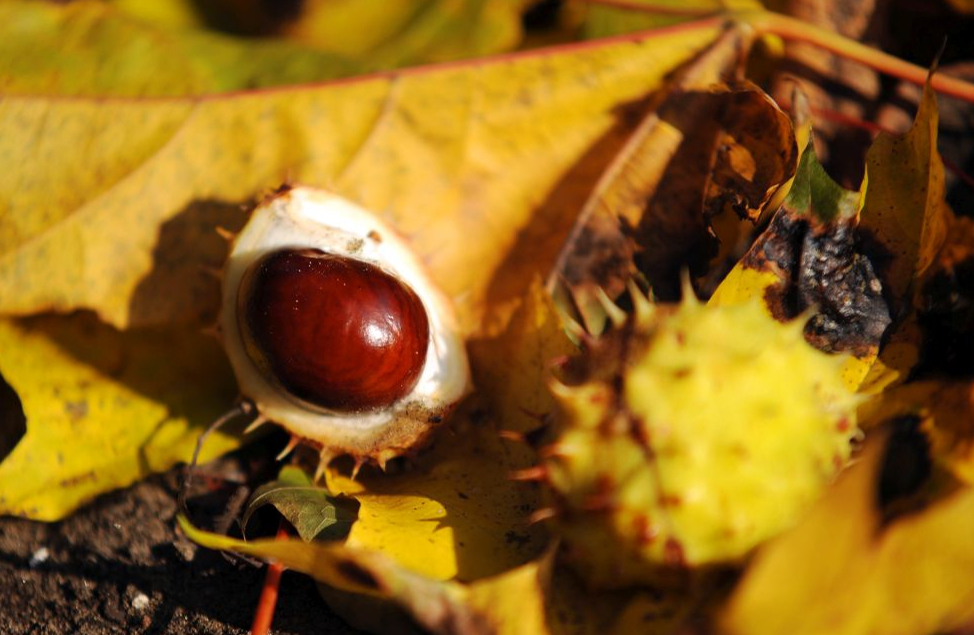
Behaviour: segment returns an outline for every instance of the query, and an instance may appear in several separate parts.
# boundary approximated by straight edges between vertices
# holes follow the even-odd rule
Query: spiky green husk
[[[738,561],[760,543],[789,527],[850,458],[857,398],[841,383],[841,359],[818,351],[804,341],[801,320],[786,325],[776,322],[758,301],[733,307],[709,307],[691,299],[674,308],[658,309],[637,296],[635,314],[624,325],[594,343],[583,357],[578,381],[551,385],[560,407],[556,440],[545,452],[544,465],[556,514],[551,523],[565,541],[567,553],[594,586],[618,586],[659,581],[674,570]]]

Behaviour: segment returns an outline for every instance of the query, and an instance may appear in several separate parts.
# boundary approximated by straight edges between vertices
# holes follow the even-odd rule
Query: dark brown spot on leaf
[[[65,413],[72,422],[76,422],[84,418],[88,412],[88,403],[84,399],[79,401],[69,401],[64,403],[64,407]]]

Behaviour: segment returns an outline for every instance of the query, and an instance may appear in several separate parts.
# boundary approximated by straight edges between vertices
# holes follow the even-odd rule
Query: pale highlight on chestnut
[[[321,449],[323,459],[345,454],[382,463],[422,445],[471,387],[468,362],[450,302],[431,281],[419,261],[395,231],[366,210],[327,191],[298,187],[278,193],[261,203],[235,241],[225,269],[220,325],[225,346],[243,395],[254,402],[261,415]]]

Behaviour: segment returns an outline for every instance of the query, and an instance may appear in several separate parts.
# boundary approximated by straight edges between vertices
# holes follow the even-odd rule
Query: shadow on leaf
[[[253,202],[242,203],[208,200],[198,200],[191,203],[175,216],[161,225],[156,245],[152,252],[153,262],[152,269],[137,285],[130,302],[130,319],[132,324],[140,326],[171,326],[179,324],[207,325],[215,321],[220,307],[220,285],[219,274],[229,252],[229,243],[217,230],[237,233],[246,222]]]

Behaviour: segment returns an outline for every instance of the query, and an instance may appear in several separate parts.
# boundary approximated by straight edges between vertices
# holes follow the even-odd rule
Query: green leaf
[[[847,221],[855,217],[861,206],[862,195],[860,191],[845,190],[829,176],[818,160],[812,144],[809,144],[802,154],[793,183],[783,205],[786,214],[798,218],[804,217],[823,223],[838,221]]]
[[[326,489],[314,486],[310,477],[302,469],[291,466],[285,466],[275,481],[260,486],[252,495],[243,514],[241,525],[245,533],[251,517],[256,510],[266,505],[273,505],[290,524],[295,528],[302,539],[308,542],[317,539],[340,539],[346,536],[357,515],[354,504],[330,496]]]

